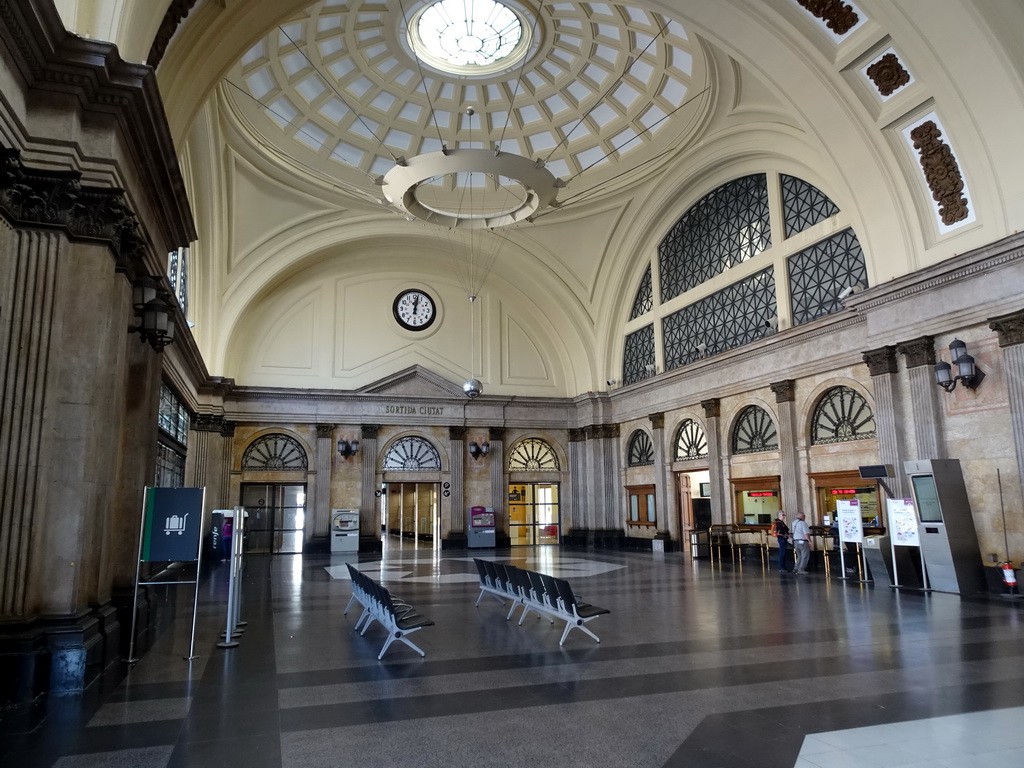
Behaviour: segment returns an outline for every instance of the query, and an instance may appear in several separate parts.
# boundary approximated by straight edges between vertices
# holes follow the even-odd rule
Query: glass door
[[[440,543],[440,513],[439,502],[440,492],[438,483],[384,483],[382,506],[382,517],[383,525],[388,534],[399,537]]]
[[[283,554],[302,553],[304,539],[306,488],[305,484],[243,484],[241,490],[241,502],[246,511],[246,552]]]
[[[560,530],[558,500],[559,488],[558,483],[515,483],[509,485],[508,503],[509,517],[509,533],[512,545],[558,544]]]

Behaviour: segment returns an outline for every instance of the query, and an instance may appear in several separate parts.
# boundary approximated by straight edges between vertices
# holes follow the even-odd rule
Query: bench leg
[[[364,607],[363,610],[353,628],[354,630],[358,630],[363,623],[368,619],[370,613],[368,608]]]
[[[562,636],[559,645],[563,645],[569,633],[572,629],[577,628],[593,638],[596,642],[600,643],[600,639],[597,635],[587,628],[582,620],[568,620]]]
[[[347,615],[348,611],[351,607],[354,602],[356,602],[356,597],[354,593],[350,599],[343,612],[343,615]]]
[[[425,652],[409,640],[405,635],[410,633],[399,630],[391,631],[378,657],[380,661],[388,649],[395,640],[399,640],[407,645],[417,652],[421,657],[425,657]],[[416,631],[415,629],[410,631]]]

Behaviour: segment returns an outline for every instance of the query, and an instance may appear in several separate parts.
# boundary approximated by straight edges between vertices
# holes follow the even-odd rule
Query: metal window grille
[[[628,446],[628,466],[634,467],[654,465],[654,448],[650,437],[644,430],[636,430],[630,438]]]
[[[777,309],[774,274],[770,267],[663,318],[662,325],[666,371],[710,355],[743,345],[760,338],[770,332],[772,320],[776,317]]]
[[[629,384],[641,381],[651,375],[654,370],[655,362],[654,325],[648,325],[627,335],[625,339],[622,375],[622,384]]]
[[[249,445],[243,454],[242,465],[243,470],[281,471],[306,470],[308,466],[306,451],[297,440],[290,436],[277,433],[262,436]]]
[[[876,427],[872,409],[864,397],[854,389],[844,386],[838,386],[827,391],[818,402],[813,415],[811,443],[815,445],[830,444],[876,437]]]
[[[551,446],[546,442],[537,438],[527,438],[516,444],[509,453],[508,468],[509,472],[534,471],[559,471],[559,466],[557,456]]]
[[[770,415],[763,409],[757,406],[747,406],[740,415],[733,430],[732,443],[732,453],[737,454],[744,454],[777,450],[779,446],[776,428]]]
[[[782,196],[785,232],[785,238],[791,237],[836,214],[840,211],[833,201],[815,187],[802,179],[786,175],[781,175]]]
[[[693,205],[670,230],[659,244],[659,273],[661,301],[665,302],[720,274],[725,270],[755,256],[771,246],[771,235],[766,174],[755,174],[734,180],[718,188]]]
[[[412,436],[401,438],[390,446],[383,461],[383,470],[388,471],[437,471],[441,469],[441,463],[439,454],[435,447],[427,440],[421,437]]]
[[[650,311],[653,307],[652,272],[649,264],[637,290],[630,316],[630,320],[634,319]]]
[[[691,419],[686,419],[679,427],[676,439],[674,460],[679,461],[708,458],[708,446],[705,432],[699,423]]]
[[[838,294],[848,287],[857,286],[864,288],[868,286],[867,270],[862,250],[853,229],[846,229],[788,258],[789,279],[792,305],[793,323],[798,325],[844,309]]]

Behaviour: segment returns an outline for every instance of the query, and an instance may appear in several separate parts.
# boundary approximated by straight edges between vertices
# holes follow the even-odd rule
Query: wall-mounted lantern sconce
[[[175,327],[171,305],[167,301],[169,295],[162,288],[158,277],[140,276],[133,285],[133,308],[139,320],[138,325],[130,326],[129,332],[138,332],[142,341],[147,342],[158,352],[174,340]]]
[[[479,457],[488,455],[490,447],[488,442],[483,442],[479,444],[474,441],[472,441],[467,445],[469,454],[474,459],[478,459]]]
[[[966,354],[966,344],[958,339],[954,339],[949,346],[952,363],[957,367],[957,374],[953,376],[951,364],[943,361],[936,363],[934,367],[937,384],[948,392],[952,392],[955,388],[958,381],[968,389],[975,390],[984,378],[985,374],[980,368],[976,366],[974,357]]]
[[[337,449],[340,456],[345,459],[355,455],[359,449],[359,441],[357,440],[348,441],[344,439],[339,439],[337,443]]]

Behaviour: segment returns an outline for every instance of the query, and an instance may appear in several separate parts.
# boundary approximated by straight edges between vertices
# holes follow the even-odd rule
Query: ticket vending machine
[[[480,506],[470,507],[470,524],[467,545],[471,548],[495,547],[495,514],[493,509]]]
[[[917,512],[921,554],[926,569],[928,586],[933,590],[963,594],[986,591],[986,581],[975,526],[959,460],[953,459],[905,461],[904,467],[909,479]]]
[[[359,546],[360,522],[360,514],[358,509],[333,509],[331,519],[331,552],[358,552]]]

